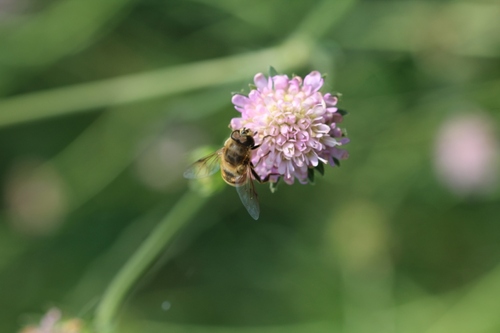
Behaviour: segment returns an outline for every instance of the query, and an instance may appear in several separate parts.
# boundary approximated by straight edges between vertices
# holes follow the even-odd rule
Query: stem
[[[123,76],[115,78],[15,96],[0,100],[0,127],[59,115],[70,114],[92,109],[126,104],[150,99],[223,84],[240,80],[248,80],[265,65],[272,64],[283,70],[300,66],[307,62],[311,48],[308,41],[297,38],[274,47],[254,52],[215,59]]]
[[[316,41],[325,35],[336,24],[346,15],[348,11],[352,9],[357,2],[357,0],[342,0],[338,1],[324,0],[318,3],[299,24],[297,28],[290,37],[293,38],[299,36]]]
[[[113,322],[122,302],[133,285],[159,255],[168,243],[170,243],[179,230],[188,222],[203,205],[209,197],[201,197],[192,191],[188,191],[177,203],[171,211],[166,215],[114,278],[105,292],[96,311],[96,316],[95,320],[97,331],[103,333],[112,332]]]
[[[283,72],[307,64],[318,39],[327,32],[356,4],[357,0],[345,0],[341,1],[323,0],[304,19],[297,28],[283,43],[263,50],[176,66],[98,81],[31,93],[0,99],[0,127],[61,115],[77,113],[93,109],[127,104],[223,84],[247,79],[271,64]]]

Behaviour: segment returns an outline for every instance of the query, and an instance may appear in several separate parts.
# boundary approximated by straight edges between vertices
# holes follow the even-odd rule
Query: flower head
[[[472,110],[467,113],[455,115],[444,122],[439,130],[435,146],[435,155],[434,159],[435,169],[438,179],[452,192],[458,196],[486,195],[494,191],[498,183],[498,170],[500,159],[499,147],[492,118],[488,114]]]
[[[349,142],[337,124],[341,122],[343,117],[336,106],[338,100],[337,96],[329,93],[323,94],[319,91],[323,84],[323,78],[319,72],[313,71],[303,79],[297,76],[290,78],[286,75],[277,75],[267,78],[261,73],[254,76],[255,89],[251,90],[248,96],[237,94],[233,96],[232,101],[237,111],[241,112],[241,117],[231,119],[230,127],[234,130],[246,127],[257,133],[255,137],[256,144],[261,144],[252,157],[252,162],[258,175],[263,179],[270,176],[271,181],[276,182],[281,176],[287,184],[293,184],[295,177],[301,183],[308,183],[309,169],[317,167],[321,163],[335,166],[339,160],[348,158],[348,152],[339,148]]]
[[[74,318],[66,320],[62,320],[62,315],[61,311],[57,308],[51,308],[42,318],[38,326],[28,326],[23,328],[19,333],[80,333],[87,332],[84,327],[83,323],[84,322],[77,318]]]

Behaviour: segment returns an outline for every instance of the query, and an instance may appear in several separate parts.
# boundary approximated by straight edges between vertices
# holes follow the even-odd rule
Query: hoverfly
[[[258,219],[260,211],[257,194],[254,185],[252,177],[262,183],[269,179],[262,180],[255,171],[251,159],[251,151],[261,146],[255,144],[254,137],[257,133],[253,133],[247,128],[232,131],[231,135],[225,142],[224,146],[215,152],[193,163],[184,173],[184,177],[190,179],[201,178],[211,176],[220,169],[223,180],[228,184],[235,187],[243,204],[252,218]]]

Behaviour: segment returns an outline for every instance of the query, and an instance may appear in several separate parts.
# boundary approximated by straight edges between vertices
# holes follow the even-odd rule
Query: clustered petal
[[[301,183],[308,183],[308,169],[316,167],[320,163],[327,163],[334,166],[341,160],[348,158],[348,153],[339,147],[349,142],[337,124],[341,122],[343,117],[336,106],[338,101],[337,96],[329,93],[323,94],[319,91],[324,82],[322,75],[318,71],[313,71],[303,79],[297,76],[290,78],[286,75],[277,75],[268,78],[261,73],[255,75],[254,80],[256,89],[251,90],[248,96],[237,94],[233,96],[232,101],[236,110],[241,113],[241,117],[231,119],[230,127],[235,130],[245,127],[257,133],[255,137],[256,144],[261,144],[260,148],[256,150],[252,158],[256,173],[263,179],[269,177],[271,181],[276,182],[281,176],[287,184],[293,184],[295,178]]]

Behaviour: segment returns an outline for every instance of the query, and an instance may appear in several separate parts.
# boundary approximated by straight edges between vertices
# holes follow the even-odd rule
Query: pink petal
[[[285,90],[279,89],[277,90],[275,90],[273,98],[275,102],[279,103],[284,101],[283,100],[285,95]]]
[[[325,112],[326,111],[321,105],[317,105],[312,108],[313,109],[308,110],[307,114],[310,115],[315,118],[322,116]]]
[[[257,105],[253,110],[252,114],[253,116],[260,115],[264,115],[268,113],[269,112],[267,108],[265,106],[261,105]]]
[[[234,130],[239,129],[243,127],[242,120],[242,118],[233,118],[230,123],[230,127]]]
[[[312,94],[313,90],[313,88],[311,86],[305,85],[302,87],[302,91],[304,95],[308,96]]]
[[[350,139],[348,138],[343,138],[339,140],[340,144],[341,145],[342,145],[346,144],[350,142]]]
[[[325,134],[330,132],[330,128],[329,126],[325,124],[320,123],[318,124],[314,124],[313,127],[316,131],[316,133],[318,133]]]
[[[284,90],[288,88],[288,80],[289,82],[288,76],[284,75],[278,75],[273,77],[274,85],[274,89],[277,90]]]
[[[318,156],[315,151],[311,151],[309,155],[308,154],[308,158],[312,166],[314,166],[314,167],[318,165]]]
[[[272,167],[274,163],[276,156],[276,154],[274,150],[269,154],[267,155],[264,161],[265,165],[270,166]]]
[[[321,150],[322,146],[317,140],[315,140],[311,139],[310,141],[309,139],[308,145],[315,150]]]
[[[286,176],[286,174],[283,178],[283,179],[285,182],[286,183],[289,185],[293,185],[294,181],[294,177],[293,177],[290,175]]]
[[[296,125],[295,124],[290,126],[289,133],[294,136],[300,131],[300,128]]]
[[[279,174],[284,175],[286,170],[286,163],[285,161],[281,161],[278,166],[277,171]]]
[[[294,114],[288,114],[287,116],[286,114],[286,119],[285,121],[289,124],[294,124],[296,122],[296,118]]]
[[[289,130],[289,126],[285,124],[284,124],[280,126],[280,133],[285,136],[287,135]]]
[[[308,132],[306,131],[300,131],[297,136],[297,139],[298,137],[299,141],[306,142],[309,140],[310,136]]]
[[[242,107],[249,103],[249,99],[245,96],[237,94],[232,97],[232,102],[234,105]]]
[[[279,130],[277,126],[272,125],[270,126],[266,129],[266,135],[268,135],[275,136],[279,134]]]
[[[259,103],[263,100],[262,99],[260,92],[256,90],[251,90],[248,96],[249,100],[253,103]]]
[[[280,146],[281,146],[287,141],[285,136],[284,136],[280,134],[281,135],[278,135],[276,139],[276,143]]]
[[[308,147],[305,142],[296,142],[295,145],[298,151],[302,152],[306,150]]]
[[[294,77],[293,79],[289,81],[289,87],[288,92],[291,94],[297,94],[300,90],[300,85],[301,81],[299,77]]]
[[[322,87],[323,83],[323,79],[318,71],[314,71],[312,72],[304,78],[304,86],[309,86],[315,91],[319,90]]]
[[[289,142],[284,145],[283,146],[283,153],[286,158],[289,159],[293,157],[295,153],[295,148],[293,143]]]
[[[254,78],[254,82],[259,91],[261,91],[267,87],[268,87],[268,79],[261,73],[257,73]]]
[[[327,136],[326,136],[322,138],[322,141],[325,145],[326,146],[332,147],[338,145],[339,145],[338,141],[331,137]]]
[[[303,167],[305,163],[305,159],[304,155],[300,154],[299,155],[293,158],[293,161],[298,168],[299,168]]]
[[[300,129],[304,130],[308,129],[311,123],[310,119],[308,118],[303,118],[298,121],[298,125]]]
[[[338,98],[337,97],[332,95],[329,93],[328,93],[324,95],[324,99],[325,103],[329,106],[335,106],[337,104],[338,100]]]

